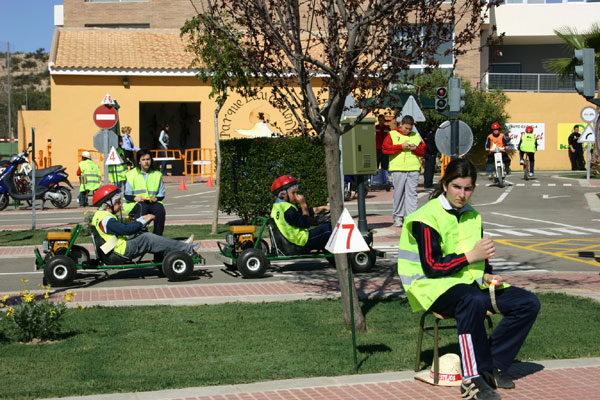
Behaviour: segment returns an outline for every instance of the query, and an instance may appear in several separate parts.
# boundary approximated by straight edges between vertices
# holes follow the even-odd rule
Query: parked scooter
[[[11,156],[10,160],[4,169],[0,174],[0,211],[4,209],[8,206],[10,197],[16,200],[20,200],[31,201],[32,196],[31,187],[32,176],[31,172],[25,176],[20,176],[18,172],[19,165],[27,162],[28,149],[25,149],[22,153]],[[71,193],[69,189],[59,184],[64,181],[72,190],[73,187],[68,180],[68,175],[65,171],[64,167],[58,165],[47,168],[36,170],[36,199],[42,199],[42,209],[44,209],[46,200],[50,200],[53,205],[58,208],[65,208],[71,203]]]

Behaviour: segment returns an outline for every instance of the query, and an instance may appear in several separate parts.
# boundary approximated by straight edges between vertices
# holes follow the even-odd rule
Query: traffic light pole
[[[458,157],[459,150],[459,133],[458,112],[452,111],[448,113],[449,115],[451,127],[451,157],[453,159]]]

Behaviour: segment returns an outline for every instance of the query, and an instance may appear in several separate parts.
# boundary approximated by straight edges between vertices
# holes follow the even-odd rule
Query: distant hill
[[[10,53],[10,82],[11,108],[10,117],[13,136],[16,137],[17,117],[17,111],[26,106],[28,110],[50,110],[50,77],[47,65],[48,61],[48,55],[43,48],[31,53]],[[0,138],[9,138],[8,123],[8,93],[7,52],[0,53]]]

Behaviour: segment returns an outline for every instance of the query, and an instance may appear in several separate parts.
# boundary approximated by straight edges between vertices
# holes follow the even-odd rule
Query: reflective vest
[[[113,214],[107,211],[103,210],[97,210],[92,219],[92,224],[95,228],[98,233],[105,242],[109,242],[113,237],[117,236],[117,242],[113,250],[120,255],[124,255],[125,253],[127,243],[126,242],[126,238],[123,236],[118,236],[109,234],[103,232],[99,225],[106,217],[116,218]]]
[[[299,246],[303,246],[307,243],[309,235],[308,230],[295,226],[289,224],[285,219],[284,213],[291,207],[297,210],[297,207],[291,203],[284,201],[280,201],[273,204],[271,215],[282,235],[290,242]]]
[[[80,192],[89,191],[94,191],[100,187],[102,179],[100,169],[97,164],[93,161],[88,159],[84,159],[79,163],[79,167],[81,172],[80,181]]]
[[[411,307],[413,311],[426,310],[434,303],[436,299],[450,288],[458,284],[470,284],[476,281],[481,288],[485,288],[483,281],[485,262],[481,261],[468,265],[458,272],[450,276],[435,278],[428,278],[424,273],[420,261],[418,245],[412,233],[413,223],[417,221],[428,225],[439,233],[441,250],[444,255],[465,253],[471,250],[481,238],[482,231],[481,218],[478,212],[472,209],[463,213],[458,221],[456,216],[448,212],[443,208],[440,198],[435,198],[406,218],[401,233],[398,256],[398,272]]]
[[[537,142],[536,136],[532,133],[526,133],[521,136],[521,143],[520,147],[521,151],[529,153],[535,153],[536,151],[536,140]]]
[[[126,179],[127,168],[127,164],[123,162],[123,163],[116,165],[109,165],[108,167],[109,179],[111,183],[120,182],[127,180]],[[125,158],[124,151],[120,148],[117,148],[116,150],[120,157],[122,162]]]
[[[419,158],[409,150],[404,150],[390,156],[389,165],[389,171],[420,171],[421,165]],[[402,134],[396,130],[391,130],[389,133],[393,145],[399,145],[405,142],[418,146],[422,141],[419,135],[415,132],[411,132],[408,136]]]
[[[497,147],[504,147],[504,140],[503,142],[504,135],[505,134],[501,133],[496,137],[492,134],[491,133],[488,137],[489,141],[489,153],[493,153],[493,149]],[[504,148],[501,152],[505,152]]]
[[[148,174],[143,174],[138,168],[134,168],[126,173],[127,180],[132,188],[134,196],[140,196],[149,198],[153,198],[157,196],[162,178],[162,173],[156,170],[150,170]],[[123,206],[123,211],[128,215],[137,203],[127,201]],[[143,179],[145,175],[147,179]]]

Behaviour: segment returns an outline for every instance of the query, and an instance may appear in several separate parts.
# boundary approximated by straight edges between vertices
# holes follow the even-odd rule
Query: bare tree
[[[453,45],[445,47],[445,54],[459,55],[465,52],[468,44],[479,38],[484,13],[493,2],[478,0],[428,0],[204,0],[205,12],[201,17],[211,19],[211,25],[228,37],[233,26],[244,35],[231,38],[239,57],[260,81],[256,84],[270,87],[276,99],[276,106],[290,110],[296,117],[302,134],[317,134],[324,144],[332,220],[336,222],[343,210],[339,144],[340,135],[351,129],[370,112],[380,107],[392,84],[401,81],[409,84],[411,77],[408,67],[412,64],[438,65],[435,58],[440,48],[451,40]],[[359,306],[355,288],[348,285],[346,257],[337,255],[336,265],[341,291],[345,323],[350,324],[350,296],[353,296],[357,330],[366,330],[366,322]],[[362,113],[352,122],[342,125],[345,100],[350,94],[362,107]]]

